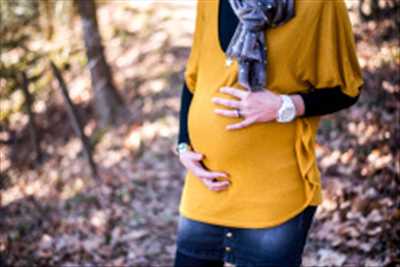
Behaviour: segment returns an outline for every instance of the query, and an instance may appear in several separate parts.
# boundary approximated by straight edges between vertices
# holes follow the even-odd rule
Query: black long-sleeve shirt
[[[359,96],[351,97],[343,93],[340,86],[329,88],[325,88],[322,90],[313,90],[309,93],[298,93],[302,98],[304,102],[305,110],[303,117],[329,114],[351,106],[358,100]],[[219,27],[218,31],[220,44],[225,52],[233,35],[239,21],[232,9],[228,1],[219,1],[220,6],[219,21],[218,23]],[[178,139],[178,143],[185,142],[190,143],[187,126],[187,115],[193,95],[189,90],[185,82],[184,81],[181,94],[180,111],[180,118]]]

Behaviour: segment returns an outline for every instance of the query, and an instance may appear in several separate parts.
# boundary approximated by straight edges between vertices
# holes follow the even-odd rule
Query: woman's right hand
[[[202,166],[200,162],[203,158],[203,155],[192,150],[188,150],[180,153],[179,156],[180,160],[184,166],[203,182],[209,189],[215,191],[219,191],[225,189],[229,186],[230,182],[226,173],[222,172],[216,172],[207,170]],[[218,181],[216,178],[218,177],[224,177],[228,179],[228,180]]]

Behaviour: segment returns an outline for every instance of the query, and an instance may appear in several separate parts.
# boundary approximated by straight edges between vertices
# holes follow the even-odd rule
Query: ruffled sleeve
[[[312,63],[307,71],[306,79],[311,85],[317,89],[327,87],[331,87],[340,86],[343,92],[350,96],[357,96],[360,92],[361,88],[364,83],[359,63],[357,58],[355,41],[349,16],[345,2],[341,0],[324,1],[318,14],[317,22],[314,25],[315,28],[309,33],[313,36],[313,42],[308,48],[308,57]]]
[[[360,94],[360,91],[364,83],[359,63],[356,54],[355,40],[353,35],[351,23],[344,0],[324,1],[309,2],[310,14],[314,15],[306,17],[308,27],[304,32],[310,36],[304,36],[305,40],[303,49],[307,59],[303,63],[307,63],[301,70],[302,79],[316,89],[321,89],[339,86],[344,93],[350,96],[354,97]],[[315,149],[316,139],[316,134],[319,126],[320,116],[312,116],[310,117],[300,117],[296,118],[296,130],[295,151],[300,172],[305,181],[305,192],[308,204],[315,195],[316,189],[321,186],[321,174],[317,164]]]
[[[186,66],[184,74],[184,78],[187,86],[190,91],[194,94],[197,77],[199,62],[201,47],[201,41],[203,36],[204,20],[204,13],[203,8],[204,3],[200,0],[198,0],[197,3],[196,12],[195,27],[193,36],[191,49]]]

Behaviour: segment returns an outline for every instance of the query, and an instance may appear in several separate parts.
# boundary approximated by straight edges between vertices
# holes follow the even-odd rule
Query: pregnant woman
[[[181,98],[180,125],[177,148],[180,160],[187,170],[180,202],[175,267],[222,266],[227,262],[239,266],[300,266],[304,245],[318,205],[322,202],[320,174],[315,157],[315,142],[320,116],[347,108],[356,102],[362,89],[363,81],[355,50],[355,44],[350,21],[344,1],[306,0],[220,0],[206,1],[198,0],[194,36],[184,75],[184,82]]]

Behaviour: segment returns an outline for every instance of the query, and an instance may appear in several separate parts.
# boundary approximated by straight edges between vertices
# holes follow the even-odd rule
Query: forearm
[[[349,96],[342,92],[341,88],[338,86],[330,88],[316,89],[309,93],[302,93],[291,95],[291,97],[296,107],[296,115],[301,117],[320,116],[330,114],[341,110],[349,107],[358,101],[359,96],[353,97]]]
[[[184,82],[182,87],[180,104],[179,125],[179,130],[177,144],[184,142],[190,144],[190,139],[189,139],[187,122],[188,112],[192,99],[193,95],[189,90],[185,82]]]

